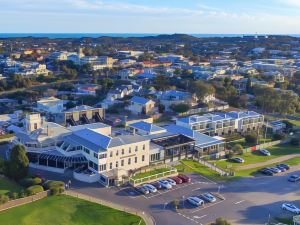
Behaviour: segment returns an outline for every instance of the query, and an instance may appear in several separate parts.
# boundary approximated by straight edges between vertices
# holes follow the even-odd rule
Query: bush
[[[14,200],[15,199],[19,198],[19,194],[15,192],[10,192],[9,194],[9,198]]]
[[[249,134],[245,136],[245,139],[246,143],[251,144],[257,144],[257,140],[258,140],[257,134],[253,133],[251,134]]]
[[[62,187],[54,187],[50,189],[51,193],[51,195],[57,195],[63,192],[64,192],[64,188]]]
[[[34,177],[36,178],[25,178],[19,181],[21,182],[19,182],[22,186],[26,187],[29,187],[34,185],[38,185],[42,183],[42,179],[38,177]]]
[[[283,134],[276,133],[273,135],[273,139],[274,141],[279,140],[283,140],[285,137],[285,135]]]
[[[228,155],[228,159],[232,159],[234,155],[234,153],[233,152],[229,152]]]
[[[64,188],[65,186],[64,182],[60,181],[49,181],[45,183],[44,186],[45,189],[48,190],[55,188],[60,188],[58,187]]]
[[[300,142],[299,138],[292,138],[290,142],[291,145],[298,146],[300,145]]]
[[[29,187],[26,189],[26,191],[28,194],[29,195],[34,195],[45,190],[44,189],[41,185],[34,185]]]
[[[23,191],[25,190],[23,190],[19,192],[19,198],[22,198],[27,197],[27,193],[25,192]]]
[[[215,224],[216,225],[230,225],[230,223],[223,218],[217,218]]]
[[[9,201],[9,197],[7,195],[1,194],[0,197],[0,204],[3,204]]]
[[[242,145],[238,144],[235,144],[232,149],[232,151],[236,154],[243,154],[243,149]]]
[[[176,211],[179,207],[179,203],[180,204],[179,200],[175,199],[177,200],[173,200],[172,203],[172,205]]]

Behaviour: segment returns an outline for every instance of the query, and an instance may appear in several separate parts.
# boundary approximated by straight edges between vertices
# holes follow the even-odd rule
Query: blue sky
[[[218,33],[227,34],[245,34],[250,33],[273,34],[296,34],[300,33],[300,0],[0,0],[0,33],[39,33],[43,32],[60,33],[203,33],[214,34]]]

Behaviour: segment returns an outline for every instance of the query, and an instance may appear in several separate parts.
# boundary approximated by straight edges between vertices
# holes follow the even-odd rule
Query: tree
[[[162,104],[158,104],[158,109],[159,113],[164,113],[165,109],[165,106]]]
[[[179,104],[174,104],[169,107],[175,112],[178,113],[182,113],[187,112],[190,108],[190,106],[186,104],[183,103]]]
[[[169,82],[166,76],[162,75],[157,75],[154,81],[154,87],[158,90],[163,91],[167,90],[169,86]]]
[[[27,156],[26,153],[25,147],[22,145],[15,145],[12,150],[10,155],[10,159],[7,164],[7,175],[12,178],[16,180],[22,179],[23,178],[27,176],[29,167],[29,161]]]
[[[233,152],[237,154],[242,154],[243,153],[243,149],[242,145],[238,144],[235,144],[232,149]]]
[[[246,134],[245,139],[246,143],[251,144],[256,144],[258,139],[258,137],[256,133],[252,133],[247,135]]]
[[[205,83],[202,81],[194,81],[192,85],[192,89],[191,91],[196,95],[199,100],[203,101],[206,96],[211,95],[215,93],[215,89],[211,84]]]

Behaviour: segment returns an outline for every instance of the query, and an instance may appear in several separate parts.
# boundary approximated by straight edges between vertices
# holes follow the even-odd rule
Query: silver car
[[[205,193],[201,195],[201,198],[207,201],[208,202],[213,203],[211,202],[216,202],[216,198],[211,194],[209,193]]]
[[[154,193],[158,192],[157,191],[157,190],[153,185],[149,184],[145,184],[142,186],[149,190],[149,192]]]
[[[193,197],[188,197],[187,200],[189,203],[193,205],[198,207],[199,206],[204,205],[204,201],[201,199],[197,197],[191,196]]]

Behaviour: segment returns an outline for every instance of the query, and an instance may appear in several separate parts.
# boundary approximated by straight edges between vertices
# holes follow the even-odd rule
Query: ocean
[[[51,39],[60,38],[79,38],[86,37],[95,38],[103,36],[114,37],[140,37],[153,36],[157,36],[161,34],[149,33],[0,33],[0,38],[4,38],[23,37],[37,37],[41,38],[42,37],[46,37]],[[242,34],[188,34],[190,35],[201,38],[221,37],[241,37],[244,35]],[[289,36],[300,37],[300,34],[289,34]],[[256,35],[254,34],[244,34],[247,35]]]

